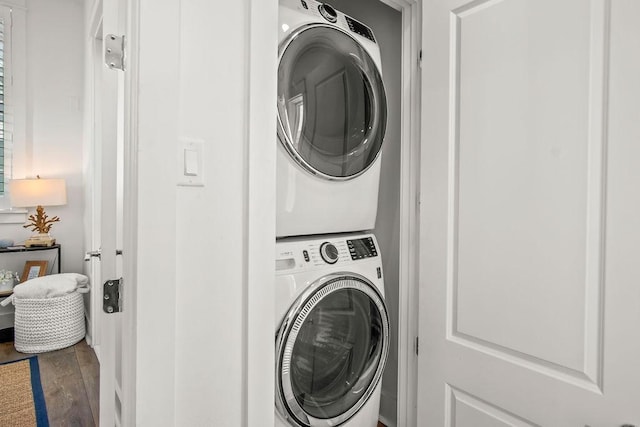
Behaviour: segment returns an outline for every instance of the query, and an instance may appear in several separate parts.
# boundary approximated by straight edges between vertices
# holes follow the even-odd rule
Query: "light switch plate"
[[[181,138],[178,145],[177,186],[204,186],[203,154],[204,146],[204,141],[195,139]]]
[[[184,157],[183,172],[184,176],[193,177],[199,175],[200,171],[199,153],[197,150],[190,148],[184,148]]]

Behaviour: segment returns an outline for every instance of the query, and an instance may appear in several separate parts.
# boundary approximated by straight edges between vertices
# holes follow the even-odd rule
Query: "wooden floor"
[[[60,350],[38,354],[42,385],[45,396],[50,427],[65,426],[91,427],[98,425],[99,379],[99,365],[94,352],[84,340],[71,347]],[[0,343],[0,363],[15,360],[23,359],[32,355],[17,352],[14,347],[13,342]]]
[[[71,347],[56,351],[38,354],[42,385],[44,391],[50,427],[85,427],[98,426],[99,408],[99,365],[94,352],[84,340]],[[32,355],[17,352],[14,347],[13,342],[0,343],[0,363],[23,359]],[[386,427],[380,421],[377,427]]]

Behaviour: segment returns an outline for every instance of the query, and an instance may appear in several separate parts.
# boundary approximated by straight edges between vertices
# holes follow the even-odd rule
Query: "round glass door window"
[[[387,358],[389,325],[385,305],[378,293],[366,279],[355,276],[337,276],[327,281],[302,301],[292,307],[279,332],[277,392],[281,411],[286,417],[294,420],[302,426],[317,425],[324,420],[327,425],[337,425],[352,417],[366,402],[379,382]]]
[[[278,75],[278,137],[291,156],[309,172],[330,179],[350,179],[366,171],[376,159],[381,149],[386,127],[386,99],[381,75],[372,58],[356,40],[341,30],[320,24],[314,24],[302,28],[291,35],[281,47]]]

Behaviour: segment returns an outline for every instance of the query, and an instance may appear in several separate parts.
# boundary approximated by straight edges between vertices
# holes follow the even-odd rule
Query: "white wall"
[[[245,128],[244,103],[247,98],[245,50],[247,33],[240,33],[234,29],[244,26],[246,2],[229,2],[224,17],[211,26],[212,16],[218,16],[208,0],[199,0],[181,3],[180,64],[178,130],[178,138],[188,137],[204,141],[204,187],[177,187],[177,230],[176,249],[179,262],[177,266],[176,319],[176,395],[183,397],[176,401],[176,425],[236,425],[242,417],[242,336],[243,312],[242,308],[243,228],[243,164]]]
[[[178,309],[177,292],[183,291],[176,282],[176,270],[188,253],[179,253],[176,246],[177,208],[175,174],[178,132],[177,125],[179,84],[178,61],[179,56],[180,0],[171,0],[157,3],[152,0],[142,0],[140,4],[139,98],[138,237],[137,269],[139,276],[136,280],[137,294],[136,403],[137,426],[181,425],[176,421],[176,378],[178,369],[176,362],[177,345],[176,314]],[[195,352],[207,351],[207,341],[203,336],[203,346],[196,347]],[[201,239],[194,239],[194,248],[200,249]]]
[[[139,109],[137,271],[137,426],[173,425],[260,425],[251,419],[253,413],[268,425],[272,425],[273,409],[273,351],[263,355],[250,351],[254,332],[263,349],[273,345],[273,307],[267,296],[255,310],[247,311],[254,294],[247,290],[263,288],[270,295],[269,281],[273,278],[273,251],[260,252],[260,261],[272,272],[253,277],[249,266],[254,248],[248,246],[251,218],[264,217],[273,230],[261,226],[265,241],[273,242],[275,234],[273,215],[261,213],[247,202],[256,180],[275,183],[274,175],[250,177],[248,165],[253,161],[250,146],[267,134],[265,144],[275,144],[275,116],[268,115],[260,135],[251,130],[256,122],[249,117],[254,106],[261,112],[275,112],[275,104],[252,106],[249,97],[249,85],[255,75],[248,69],[252,22],[260,18],[255,12],[267,3],[262,0],[248,0],[233,2],[140,0],[139,45]],[[177,187],[179,144],[182,138],[203,140],[204,187]],[[275,93],[276,9],[272,0],[269,9],[274,11],[255,23],[259,25],[273,23],[273,67],[260,82]],[[264,387],[248,390],[245,385],[253,371],[256,376],[265,376]],[[275,146],[264,163],[275,167]],[[262,411],[246,410],[254,404],[262,407]],[[267,185],[265,194],[275,194],[274,188]]]
[[[62,246],[62,271],[81,272],[83,267],[83,236],[82,217],[83,213],[82,146],[83,119],[82,108],[84,71],[83,28],[83,3],[77,0],[28,0],[26,6],[26,79],[24,83],[26,90],[26,111],[24,134],[17,134],[14,143],[14,161],[13,178],[20,178],[40,176],[44,178],[66,178],[68,203],[65,207],[44,207],[50,216],[58,215],[62,221],[53,225],[51,233]],[[18,224],[0,224],[0,237],[13,239],[17,244],[25,241],[32,233]],[[23,258],[11,262],[10,268],[20,269],[24,262]]]

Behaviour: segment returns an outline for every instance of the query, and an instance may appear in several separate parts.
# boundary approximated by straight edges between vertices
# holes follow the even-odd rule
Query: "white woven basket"
[[[73,292],[61,297],[41,299],[14,298],[15,307],[14,344],[17,351],[25,353],[38,353],[55,350],[71,346],[81,340],[85,335],[84,307],[82,294]]]

